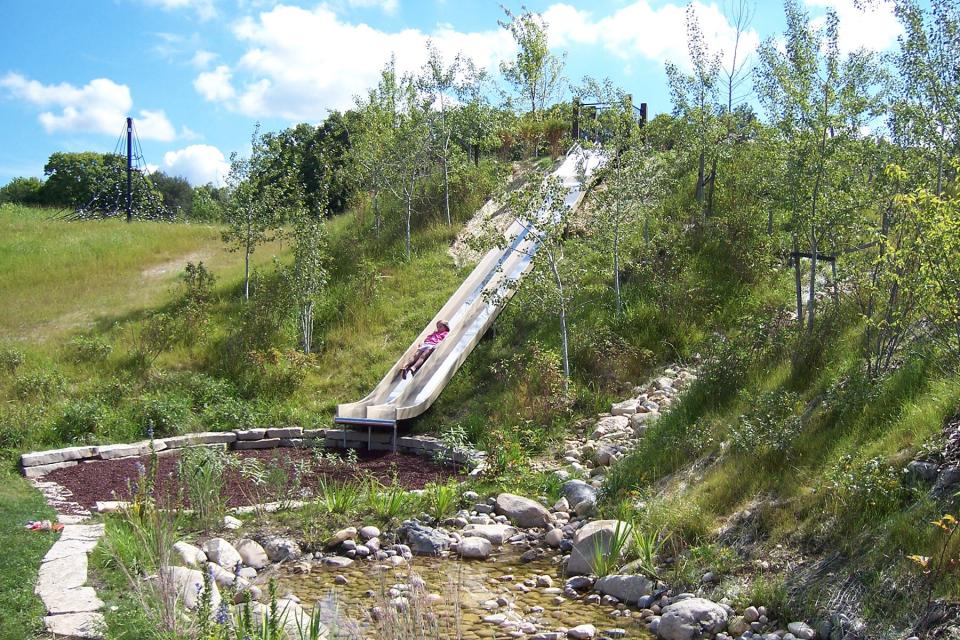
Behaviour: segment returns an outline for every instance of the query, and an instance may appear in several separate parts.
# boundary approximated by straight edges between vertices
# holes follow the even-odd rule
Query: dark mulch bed
[[[355,481],[371,477],[386,485],[396,482],[406,489],[420,489],[432,482],[442,482],[457,475],[457,471],[424,457],[410,454],[374,451],[360,451],[358,462],[352,465],[345,461],[339,464],[315,458],[310,450],[285,448],[281,449],[231,452],[231,455],[259,459],[267,469],[282,468],[292,478],[295,464],[309,462],[309,471],[303,476],[302,489],[309,493],[315,493],[320,479],[338,482]],[[97,501],[126,500],[131,496],[131,489],[138,480],[143,468],[149,465],[149,457],[102,461],[93,461],[51,472],[43,479],[58,483],[73,493],[73,501],[92,509]],[[264,495],[263,491],[258,493],[253,483],[242,477],[238,470],[231,468],[225,473],[225,487],[223,493],[229,506],[243,506],[259,500],[297,499],[301,496],[290,495],[291,487],[280,495]],[[158,486],[155,493],[160,500],[177,498],[182,493],[177,469],[180,457],[178,452],[160,457],[158,461]],[[189,499],[182,495],[182,501],[189,507]]]

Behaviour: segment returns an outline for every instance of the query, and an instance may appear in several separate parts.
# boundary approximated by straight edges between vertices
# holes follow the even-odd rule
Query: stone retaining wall
[[[298,427],[245,429],[221,432],[202,432],[152,440],[153,449],[160,455],[173,454],[179,449],[200,446],[220,446],[232,450],[316,447],[335,449],[348,448],[390,451],[395,447],[400,452],[436,457],[471,469],[471,475],[478,475],[484,467],[484,452],[451,448],[437,438],[426,436],[399,436],[393,442],[393,434],[381,431],[365,431],[345,429],[303,429]],[[151,441],[147,440],[134,443],[93,446],[79,446],[21,454],[21,469],[24,477],[39,478],[52,471],[96,460],[109,460],[144,456],[150,453]]]

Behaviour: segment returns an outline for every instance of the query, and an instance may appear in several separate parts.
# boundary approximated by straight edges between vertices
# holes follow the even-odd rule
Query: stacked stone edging
[[[239,429],[221,432],[201,432],[124,444],[78,446],[21,454],[21,471],[26,478],[39,478],[52,471],[96,460],[113,460],[148,455],[152,449],[160,455],[173,454],[179,449],[200,446],[222,446],[232,450],[243,450],[323,446],[327,448],[363,448],[368,446],[373,450],[392,450],[395,444],[397,451],[411,454],[437,456],[454,464],[471,466],[471,476],[480,473],[484,465],[484,452],[448,446],[439,439],[428,436],[398,436],[394,444],[393,434],[382,432],[367,432],[344,429],[303,429],[299,427],[280,427],[274,428]]]

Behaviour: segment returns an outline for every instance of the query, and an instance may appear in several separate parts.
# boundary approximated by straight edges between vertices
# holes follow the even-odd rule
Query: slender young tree
[[[684,74],[678,66],[670,62],[666,63],[666,71],[675,115],[682,117],[692,127],[693,147],[697,160],[696,200],[700,203],[704,219],[710,216],[711,199],[706,198],[707,164],[712,162],[716,147],[718,121],[719,79],[722,57],[710,51],[698,21],[694,5],[690,4],[687,9],[686,17],[688,53],[692,64],[692,74]]]
[[[453,107],[451,100],[462,65],[460,56],[455,57],[451,64],[446,65],[441,54],[432,42],[428,42],[428,60],[416,84],[430,106],[427,112],[427,124],[430,135],[430,143],[431,151],[441,163],[443,173],[444,195],[444,208],[447,225],[452,224],[449,193],[449,182],[450,166],[453,161],[453,149],[451,145],[451,139],[453,131],[453,119],[450,113]]]
[[[502,74],[529,108],[528,113],[538,116],[556,96],[562,86],[563,78],[564,58],[553,55],[549,49],[547,25],[540,14],[523,7],[520,14],[515,14],[506,7],[501,5],[507,19],[498,21],[501,27],[509,32],[517,45],[517,54],[513,60],[502,62],[500,68]]]
[[[322,211],[311,212],[301,207],[294,216],[293,233],[293,261],[289,275],[292,293],[296,303],[303,351],[307,356],[311,353],[313,341],[313,314],[317,296],[321,293],[326,284],[328,276],[327,265],[329,257]]]
[[[287,205],[283,196],[286,187],[281,178],[263,181],[261,170],[266,151],[258,122],[251,137],[251,157],[243,158],[236,153],[231,155],[230,169],[226,179],[230,201],[224,212],[224,220],[227,226],[222,235],[223,241],[234,251],[244,251],[244,300],[250,300],[250,267],[251,257],[257,247],[271,240],[278,225],[278,215]]]

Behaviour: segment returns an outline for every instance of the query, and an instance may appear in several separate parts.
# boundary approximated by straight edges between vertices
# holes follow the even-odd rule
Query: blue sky
[[[113,151],[127,114],[134,117],[147,163],[197,184],[220,180],[231,152],[246,150],[254,123],[260,120],[265,130],[277,130],[297,122],[321,122],[329,109],[349,108],[353,96],[372,84],[392,52],[402,70],[417,70],[423,62],[428,37],[449,57],[462,50],[482,66],[493,67],[513,53],[511,39],[496,23],[503,14],[496,0],[330,0],[323,2],[252,0],[5,0],[0,41],[0,185],[17,176],[41,176],[47,157],[55,151]],[[652,114],[671,110],[663,68],[667,59],[685,66],[684,3],[680,0],[529,0],[525,5],[546,15],[553,50],[567,53],[567,76],[576,83],[585,75],[607,77],[648,104]],[[853,0],[801,0],[815,22],[830,7],[840,15],[841,47],[884,50],[894,46],[900,29],[886,4],[865,14],[853,7]],[[702,0],[694,4],[703,29],[715,50],[729,49],[733,31],[723,9],[731,2]],[[758,0],[752,4],[755,15],[743,42],[748,49],[783,30],[782,4],[778,1]],[[503,2],[518,11],[520,2]]]

